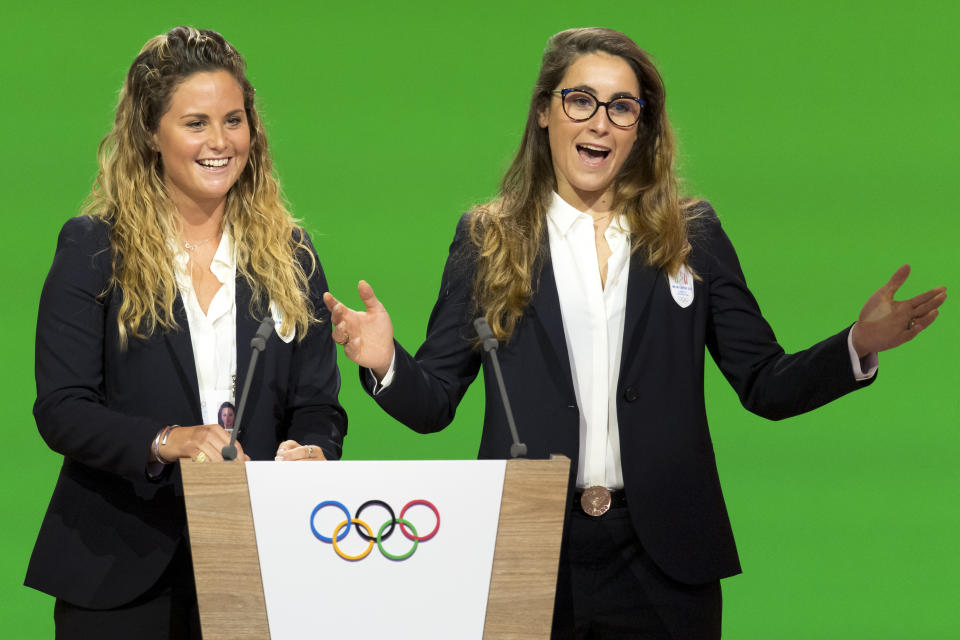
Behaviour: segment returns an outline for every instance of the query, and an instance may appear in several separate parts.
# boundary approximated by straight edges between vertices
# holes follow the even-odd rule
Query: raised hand
[[[365,281],[361,280],[358,285],[358,292],[365,306],[365,311],[359,312],[344,305],[328,292],[324,293],[324,303],[330,311],[334,340],[344,348],[345,355],[352,361],[364,367],[370,368],[380,381],[386,374],[394,356],[394,337],[393,326],[388,313],[376,297],[371,286]]]
[[[860,311],[859,319],[854,328],[852,337],[854,349],[861,358],[869,354],[891,349],[912,339],[933,322],[938,314],[938,309],[946,298],[946,287],[938,287],[907,300],[900,301],[894,300],[894,295],[906,280],[910,272],[910,265],[904,265],[895,272],[889,281],[872,295]]]

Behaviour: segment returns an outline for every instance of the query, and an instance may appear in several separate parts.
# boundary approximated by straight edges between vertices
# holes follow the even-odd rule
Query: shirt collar
[[[586,215],[568,203],[557,193],[553,191],[551,202],[547,212],[548,223],[564,238],[579,218]]]
[[[225,283],[232,277],[235,272],[236,260],[233,241],[229,226],[225,224],[220,243],[214,256],[211,263],[211,271],[218,279],[221,283]]]
[[[232,236],[229,224],[225,224],[220,242],[211,263],[210,270],[221,283],[228,283],[235,273],[236,263],[236,258]],[[172,238],[168,238],[167,245],[174,253],[174,262],[178,284],[182,287],[191,287],[192,283],[187,268],[190,256],[186,249]]]
[[[625,215],[615,215],[612,219],[608,228],[608,229],[620,234],[629,235],[630,233],[629,221]]]
[[[547,213],[548,221],[561,236],[565,237],[577,221],[582,218],[591,219],[590,215],[580,211],[568,203],[554,191]],[[624,215],[615,215],[610,222],[608,229],[621,234],[629,235],[629,223]]]

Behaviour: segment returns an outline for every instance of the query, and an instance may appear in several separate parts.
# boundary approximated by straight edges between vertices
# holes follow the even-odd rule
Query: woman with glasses
[[[935,319],[946,292],[942,287],[903,302],[892,298],[909,273],[904,266],[861,309],[858,321],[802,352],[785,354],[746,285],[735,252],[709,203],[680,197],[674,167],[674,139],[666,113],[663,82],[648,56],[623,34],[604,29],[574,29],[555,34],[548,43],[534,90],[523,137],[496,199],[465,214],[458,225],[423,345],[413,357],[394,340],[390,318],[365,281],[358,288],[367,309],[358,313],[325,295],[334,325],[334,337],[349,358],[366,368],[365,384],[383,410],[423,434],[444,429],[482,364],[472,320],[482,315],[499,341],[503,375],[530,458],[565,453],[575,464],[575,495],[566,523],[559,571],[553,637],[719,638],[722,600],[718,581],[741,571],[707,427],[703,388],[704,356],[708,350],[749,410],[775,420],[811,410],[872,382],[878,353],[912,339]],[[505,458],[512,442],[494,381],[487,377],[486,407],[479,457]]]
[[[240,459],[318,459],[339,457],[347,419],[338,402],[339,378],[331,332],[315,325],[328,315],[320,299],[327,282],[309,238],[283,205],[243,57],[217,32],[178,27],[147,42],[131,66],[120,94],[113,128],[100,146],[100,168],[86,214],[65,222],[40,300],[37,326],[35,419],[45,442],[64,458],[61,471],[29,564],[25,585],[55,596],[56,638],[200,638],[199,623],[177,459],[219,461],[230,436],[218,421],[221,406],[228,408],[231,428],[237,383],[243,387],[253,336],[264,318],[274,327],[250,384],[249,403],[237,424]]]

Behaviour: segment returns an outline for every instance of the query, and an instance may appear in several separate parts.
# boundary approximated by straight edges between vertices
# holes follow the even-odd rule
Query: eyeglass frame
[[[561,96],[561,106],[565,115],[575,122],[585,122],[594,117],[601,106],[604,107],[605,112],[610,123],[619,128],[628,128],[637,124],[641,120],[646,101],[638,97],[630,96],[623,96],[615,98],[606,102],[601,101],[594,95],[590,92],[583,89],[573,88],[554,89],[549,93]],[[565,97],[572,92],[576,92],[583,93],[591,97],[595,103],[595,109],[588,117],[579,119],[571,116],[567,112],[565,106]],[[636,102],[640,105],[640,113],[635,121],[629,125],[621,125],[614,122],[609,113],[609,105],[620,100],[632,100]]]

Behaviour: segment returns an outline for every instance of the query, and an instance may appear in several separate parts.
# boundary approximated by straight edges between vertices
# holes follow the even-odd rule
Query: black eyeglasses
[[[605,107],[607,116],[611,123],[619,127],[630,127],[637,123],[641,116],[645,101],[636,97],[620,97],[607,102],[599,101],[596,96],[584,90],[567,88],[554,90],[550,93],[561,96],[563,112],[573,120],[579,122],[588,120],[594,116],[600,106]]]

